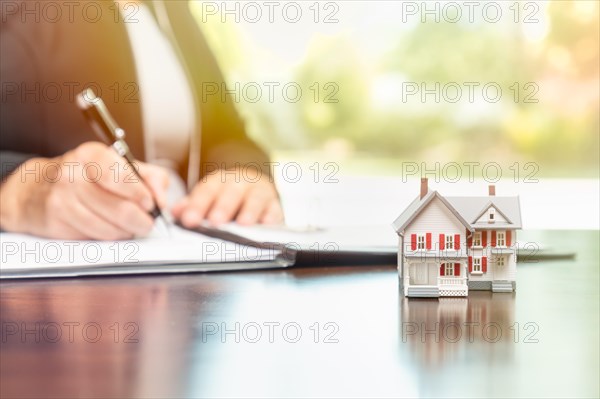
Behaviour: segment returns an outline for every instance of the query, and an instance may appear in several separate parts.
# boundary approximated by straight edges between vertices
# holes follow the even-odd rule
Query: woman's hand
[[[172,208],[172,215],[181,221],[184,226],[190,228],[196,227],[205,219],[214,224],[220,224],[235,220],[237,222],[244,225],[249,225],[258,223],[271,224],[283,223],[283,213],[275,186],[266,175],[259,171],[252,172],[245,170],[243,174],[238,170],[218,170],[217,172],[204,177],[194,188],[190,194]]]
[[[34,158],[21,165],[0,187],[0,227],[5,230],[58,239],[77,239],[118,240],[146,234],[152,229],[154,221],[148,213],[154,208],[152,192],[137,177],[132,168],[111,148],[98,142],[87,142],[57,158]],[[165,206],[168,175],[163,168],[138,162],[136,166],[150,187],[160,206]]]

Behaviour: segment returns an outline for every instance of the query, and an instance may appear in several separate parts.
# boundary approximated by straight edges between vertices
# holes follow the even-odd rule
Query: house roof
[[[521,214],[519,196],[506,197],[494,196],[484,196],[482,197],[446,197],[447,201],[475,228],[505,227],[518,228],[522,228]],[[491,205],[507,220],[507,223],[501,222],[496,222],[492,225],[486,222],[482,223],[475,223]]]
[[[438,198],[454,215],[469,231],[475,231],[468,222],[445,198],[436,191],[431,190],[422,198],[418,197],[412,201],[402,214],[394,221],[393,225],[394,229],[398,232],[402,231],[434,198]]]
[[[481,210],[477,216],[473,219],[472,223],[476,223],[476,221],[480,219],[483,215],[485,213],[492,207],[505,219],[507,224],[512,224],[512,222],[509,217],[508,217],[490,201],[488,201],[488,202]]]
[[[434,198],[438,198],[457,218],[468,230],[473,232],[475,228],[508,227],[518,229],[522,227],[519,196],[509,197],[486,196],[484,197],[444,197],[436,191],[430,190],[422,199],[418,197],[412,201],[400,216],[394,221],[393,226],[396,232],[402,232],[414,219]],[[480,216],[492,205],[508,222],[496,222],[492,224],[486,222],[482,223],[476,223]]]

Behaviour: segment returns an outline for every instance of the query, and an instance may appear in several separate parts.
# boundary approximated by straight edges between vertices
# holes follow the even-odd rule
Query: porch
[[[405,295],[409,297],[422,297],[426,298],[449,297],[464,297],[468,295],[468,291],[467,278],[459,276],[439,276],[434,280],[434,284],[418,284],[411,280],[410,277],[405,278]]]
[[[467,277],[445,277],[438,277],[438,285],[440,292],[440,297],[446,297],[467,296],[468,292]]]
[[[436,257],[426,257],[425,259],[417,257],[405,257],[404,269],[402,277],[405,295],[409,297],[460,297],[467,296],[468,292],[468,283],[467,278],[468,272],[467,257],[454,254],[452,257],[442,256],[438,253]]]

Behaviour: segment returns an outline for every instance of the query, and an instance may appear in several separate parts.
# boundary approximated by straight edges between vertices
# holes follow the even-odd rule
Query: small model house
[[[521,229],[521,217],[519,197],[496,197],[494,185],[489,187],[489,195],[481,197],[444,197],[436,191],[429,191],[427,179],[421,179],[420,194],[394,222],[393,226],[399,237],[398,266],[401,288],[407,297],[446,297],[467,296],[469,290],[490,290],[494,292],[513,292],[516,288],[516,230]]]

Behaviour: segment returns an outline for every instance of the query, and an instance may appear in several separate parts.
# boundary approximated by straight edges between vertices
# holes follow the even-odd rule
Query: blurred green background
[[[499,2],[503,17],[493,23],[484,17],[482,9],[486,2],[479,2],[470,19],[460,1],[461,18],[446,2],[430,2],[427,8],[439,7],[439,13],[423,15],[422,2],[372,1],[302,2],[302,19],[295,23],[284,20],[280,5],[270,22],[262,2],[257,2],[264,13],[257,22],[256,13],[239,2],[238,22],[235,14],[224,14],[222,3],[193,1],[190,6],[216,54],[231,90],[239,90],[236,105],[247,121],[250,134],[278,160],[337,161],[345,173],[397,175],[400,162],[497,162],[507,168],[515,162],[539,164],[539,177],[597,177],[599,173],[599,34],[599,1],[583,1]],[[292,81],[303,90],[298,102],[285,100],[281,87]],[[439,83],[439,100],[432,94],[421,97],[421,84],[432,90]],[[266,82],[279,82],[270,99]],[[490,82],[494,86],[487,91],[489,99],[485,99],[482,87]],[[256,102],[256,84],[263,89],[262,97]],[[472,82],[474,95],[471,100],[466,82]],[[420,92],[411,96],[407,90],[415,88]],[[493,87],[501,87],[502,94],[498,96]],[[463,91],[457,102],[458,86]],[[419,11],[413,15],[415,4]]]

